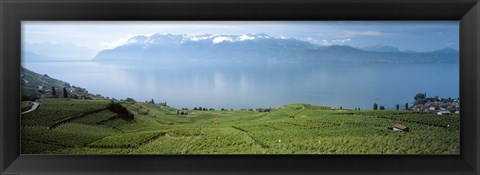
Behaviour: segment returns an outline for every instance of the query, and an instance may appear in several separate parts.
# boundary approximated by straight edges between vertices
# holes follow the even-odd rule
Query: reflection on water
[[[370,109],[374,102],[392,109],[397,103],[402,104],[413,101],[413,96],[419,92],[427,92],[427,96],[454,97],[459,97],[459,73],[458,64],[322,64],[316,65],[296,63],[254,66],[222,65],[210,66],[189,64],[184,65],[140,64],[120,64],[97,62],[23,62],[26,68],[41,74],[47,74],[51,77],[66,81],[73,85],[86,88],[91,93],[121,99],[131,97],[139,101],[149,100],[153,98],[156,102],[167,101],[169,105],[178,108],[185,107],[192,108],[196,106],[231,109],[269,107],[278,107],[285,104],[294,103],[307,103],[337,107]]]

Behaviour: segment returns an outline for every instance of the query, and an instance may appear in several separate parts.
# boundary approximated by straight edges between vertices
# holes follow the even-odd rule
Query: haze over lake
[[[41,74],[47,74],[51,77],[66,81],[73,85],[86,88],[90,93],[121,99],[129,97],[142,101],[153,99],[157,102],[167,101],[168,105],[178,108],[185,107],[191,108],[196,107],[236,109],[244,108],[275,107],[292,103],[307,103],[334,107],[371,109],[374,102],[387,108],[393,108],[397,104],[403,106],[406,102],[411,103],[415,94],[419,92],[426,92],[428,96],[450,97],[455,98],[459,97],[459,71],[458,64],[386,64],[382,63],[356,64],[327,63],[323,64],[293,63],[269,64],[258,66],[237,67],[233,66],[214,66],[191,64],[178,65],[146,64],[138,63],[134,64],[87,61],[83,62],[22,62],[26,68]]]

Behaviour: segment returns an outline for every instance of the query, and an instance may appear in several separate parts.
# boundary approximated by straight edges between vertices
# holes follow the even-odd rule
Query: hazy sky
[[[155,33],[163,33],[197,35],[204,34],[235,34],[264,33],[274,37],[291,37],[323,45],[349,45],[355,47],[364,47],[374,45],[388,45],[396,47],[402,50],[427,51],[435,50],[447,47],[458,49],[459,45],[459,26],[458,21],[418,21],[412,22],[402,21],[285,21],[181,21],[135,22],[131,21],[115,22],[107,22],[103,21],[91,22],[65,21],[23,21],[22,26],[22,35],[23,43],[69,43],[77,46],[86,47],[98,51],[115,47],[124,43],[130,38],[137,35],[151,35]]]

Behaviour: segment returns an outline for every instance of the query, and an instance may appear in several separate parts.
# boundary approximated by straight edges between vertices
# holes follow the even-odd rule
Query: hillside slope
[[[63,97],[63,88],[67,88],[66,89],[70,98],[85,99],[104,99],[103,97],[91,94],[84,88],[78,87],[71,85],[67,82],[53,78],[45,74],[43,75],[32,71],[22,67],[21,70],[21,88],[22,100],[29,100],[41,98],[49,98],[54,96],[51,90],[55,89],[56,93],[56,97]]]

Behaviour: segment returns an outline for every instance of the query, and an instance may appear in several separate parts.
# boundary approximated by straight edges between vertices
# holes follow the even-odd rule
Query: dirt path
[[[28,110],[21,113],[21,115],[32,112],[38,108],[40,104],[39,102],[33,102],[33,104],[31,108],[31,109]]]

